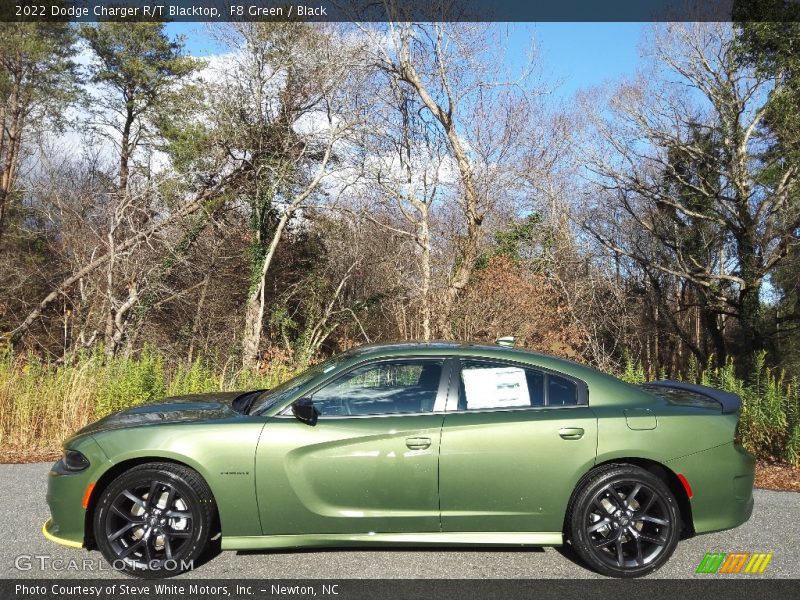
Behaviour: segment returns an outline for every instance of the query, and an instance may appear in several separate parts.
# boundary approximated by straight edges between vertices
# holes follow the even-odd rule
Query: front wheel
[[[675,498],[662,480],[644,469],[630,465],[616,465],[600,471],[584,483],[578,491],[572,506],[568,531],[572,545],[578,555],[592,568],[602,574],[615,577],[637,577],[653,572],[664,564],[674,552],[679,538],[680,518]]]
[[[94,513],[94,535],[99,549],[112,567],[132,575],[146,577],[166,577],[178,574],[192,568],[207,546],[216,509],[212,494],[204,480],[193,470],[171,463],[150,463],[134,467],[118,476],[102,492]]]

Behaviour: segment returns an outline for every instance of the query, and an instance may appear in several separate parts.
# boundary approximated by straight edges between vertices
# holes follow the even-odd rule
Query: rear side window
[[[573,405],[577,404],[577,387],[574,382],[559,376],[549,374],[547,378],[548,380],[548,405],[563,406]]]
[[[575,382],[559,376],[534,369],[505,364],[480,361],[462,361],[460,375],[459,410],[504,409],[547,406],[566,406],[578,404],[578,391]]]

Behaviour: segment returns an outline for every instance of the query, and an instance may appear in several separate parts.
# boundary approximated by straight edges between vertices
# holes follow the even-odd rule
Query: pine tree
[[[76,98],[78,78],[75,60],[75,36],[73,28],[63,23],[0,23],[0,241],[7,226],[7,217],[15,198],[19,167],[27,149],[28,142],[34,133],[60,124],[64,106]]]

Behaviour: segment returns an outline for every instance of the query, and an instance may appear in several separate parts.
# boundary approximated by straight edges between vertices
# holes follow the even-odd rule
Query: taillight
[[[678,472],[677,476],[679,480],[683,486],[688,498],[691,499],[693,496],[693,492],[691,487],[688,481],[684,475]]]

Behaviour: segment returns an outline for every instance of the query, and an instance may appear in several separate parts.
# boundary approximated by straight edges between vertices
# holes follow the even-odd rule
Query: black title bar
[[[28,579],[0,580],[0,596],[5,600],[118,600],[122,599],[195,600],[271,600],[279,598],[330,600],[430,599],[445,600],[452,598],[468,600],[496,599],[513,600],[562,600],[566,598],[589,597],[597,600],[640,597],[655,600],[682,598],[701,598],[705,600],[749,600],[753,598],[790,598],[796,593],[797,580],[752,580],[745,577],[734,579],[710,576],[701,580],[493,580],[435,580],[373,580],[355,579],[333,580],[194,580],[190,579],[142,580],[133,578],[113,579]]]
[[[742,13],[749,15],[746,20],[800,20],[800,4],[793,0],[773,1],[765,15],[756,0],[434,0],[3,0],[0,9],[0,20],[23,22],[52,21],[84,22],[103,21],[131,22],[142,21],[207,22],[256,21],[408,21],[549,22],[555,21],[588,22],[724,21],[739,20]]]

